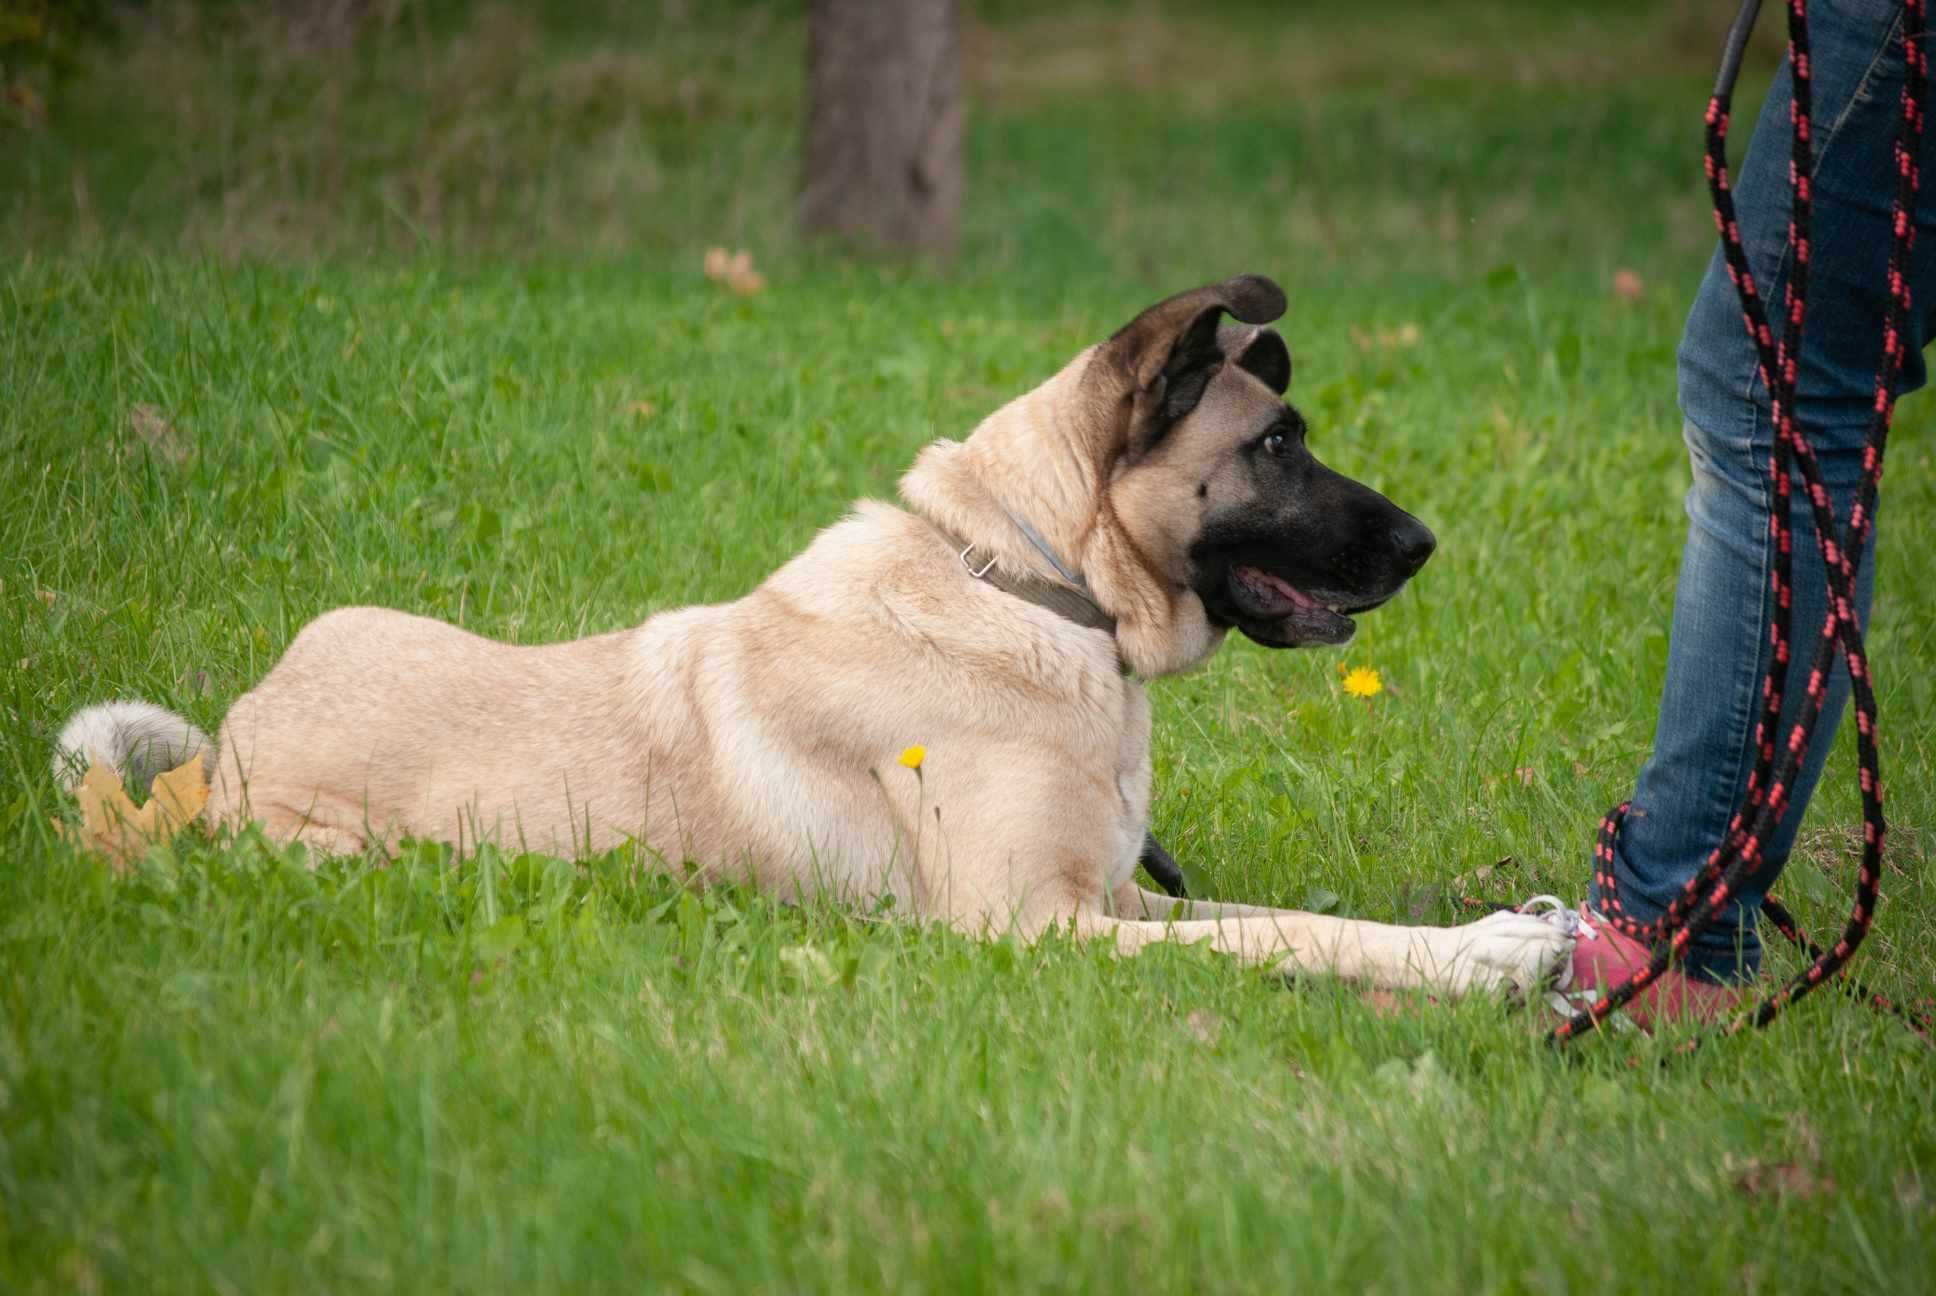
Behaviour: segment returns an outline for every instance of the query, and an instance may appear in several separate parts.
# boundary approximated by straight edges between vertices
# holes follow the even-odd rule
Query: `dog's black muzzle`
[[[1286,498],[1271,504],[1261,501],[1211,519],[1191,552],[1198,574],[1196,589],[1214,623],[1234,627],[1264,646],[1283,647],[1346,643],[1356,631],[1354,617],[1390,601],[1433,554],[1437,541],[1428,527],[1377,492],[1312,460]]]

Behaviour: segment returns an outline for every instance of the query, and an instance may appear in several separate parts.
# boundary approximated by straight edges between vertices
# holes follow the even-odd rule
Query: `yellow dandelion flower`
[[[1342,686],[1348,695],[1369,699],[1383,690],[1382,682],[1376,670],[1365,667],[1351,669],[1344,677]]]
[[[925,758],[926,752],[925,746],[917,744],[905,748],[898,757],[899,764],[910,769],[919,771]]]

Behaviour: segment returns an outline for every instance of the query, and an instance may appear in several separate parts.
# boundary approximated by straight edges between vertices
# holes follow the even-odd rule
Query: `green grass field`
[[[149,10],[43,89],[45,125],[0,125],[0,1290],[751,1289],[1925,1290],[1936,1255],[1936,1136],[1930,1051],[1861,1006],[1824,992],[1775,1026],[1662,1066],[1671,1043],[1622,1034],[1553,1054],[1529,1015],[1483,1000],[1386,1016],[1337,984],[1280,985],[1190,948],[1119,961],[1069,942],[1022,949],[729,891],[690,892],[614,856],[581,863],[431,848],[315,863],[256,839],[181,838],[120,881],[54,836],[50,739],[78,705],[123,694],[163,701],[211,728],[311,616],[344,602],[383,602],[526,643],[627,626],[663,608],[742,594],[859,496],[886,496],[917,447],[974,421],[1161,294],[1240,270],[1278,277],[1314,448],[1429,521],[1442,548],[1408,593],[1341,651],[1275,654],[1235,641],[1203,672],[1155,684],[1158,831],[1210,893],[1402,921],[1451,921],[1462,884],[1491,899],[1580,892],[1594,822],[1629,789],[1651,739],[1683,519],[1672,349],[1709,244],[1697,126],[1721,20],[1691,5],[1596,18],[1563,7],[1433,6],[1394,20],[1241,8],[1215,23],[1148,6],[1051,18],[991,5],[969,31],[971,189],[956,263],[894,268],[799,245],[789,227],[803,25],[790,8],[713,18],[384,5],[343,43],[313,47],[239,11]],[[1935,983],[1936,556],[1919,536],[1936,507],[1929,399],[1911,399],[1892,442],[1873,633],[1894,851],[1861,976],[1898,995]],[[1783,888],[1812,928],[1838,922],[1860,814],[1845,740]],[[736,299],[699,273],[709,244],[751,248],[771,286]],[[1338,663],[1378,669],[1388,688],[1368,704],[1341,693]]]

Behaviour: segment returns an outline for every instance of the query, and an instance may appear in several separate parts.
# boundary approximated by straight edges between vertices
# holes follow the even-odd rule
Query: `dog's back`
[[[565,852],[596,824],[600,847],[612,844],[611,823],[644,823],[642,751],[638,727],[619,700],[631,664],[629,634],[610,634],[532,648],[498,643],[433,619],[370,606],[330,611],[305,626],[266,677],[232,706],[221,728],[209,814],[218,823],[262,819],[274,836],[304,835],[317,843],[347,849],[403,833],[459,841],[494,840]]]

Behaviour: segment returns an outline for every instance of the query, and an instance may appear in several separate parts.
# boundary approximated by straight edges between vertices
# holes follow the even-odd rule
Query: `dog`
[[[1273,328],[1286,299],[1271,279],[1247,274],[1164,299],[983,420],[967,438],[929,444],[901,479],[901,507],[865,500],[740,600],[659,613],[635,628],[542,647],[505,645],[421,616],[364,606],[332,610],[306,625],[262,681],[231,706],[215,744],[181,718],[144,703],[107,703],[78,712],[57,740],[56,766],[69,779],[90,756],[138,779],[202,753],[212,789],[204,814],[211,827],[259,821],[269,835],[333,854],[389,847],[402,837],[506,843],[573,856],[637,842],[659,865],[753,884],[792,899],[818,892],[860,905],[895,899],[899,911],[985,937],[1069,931],[1131,953],[1161,941],[1204,942],[1250,965],[1452,995],[1483,988],[1528,995],[1554,976],[1569,950],[1567,934],[1544,918],[1505,912],[1458,928],[1408,927],[1148,892],[1133,877],[1149,840],[1151,712],[1143,681],[1203,664],[1233,629],[1272,649],[1346,643],[1358,616],[1393,598],[1434,552],[1433,533],[1381,494],[1322,465],[1307,448],[1303,418],[1286,400],[1292,356]]]

